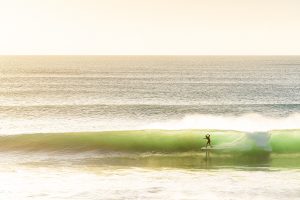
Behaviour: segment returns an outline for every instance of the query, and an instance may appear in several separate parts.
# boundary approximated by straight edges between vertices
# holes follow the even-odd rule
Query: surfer
[[[206,147],[206,149],[208,145],[212,148],[210,136],[210,134],[206,134],[205,137],[206,138],[202,138],[207,140]]]

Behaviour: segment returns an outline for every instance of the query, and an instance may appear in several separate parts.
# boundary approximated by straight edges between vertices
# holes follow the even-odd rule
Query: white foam
[[[196,129],[206,129],[229,130],[233,130],[249,132],[259,132],[257,131],[265,132],[271,130],[294,129],[300,129],[300,113],[286,117],[278,118],[274,118],[256,114],[250,114],[239,116],[229,116],[207,115],[190,115],[186,116],[181,119],[154,121],[147,120],[123,119],[111,118],[113,119],[83,118],[74,118],[70,117],[62,118],[47,118],[47,117],[23,119],[15,118],[0,118],[0,134],[5,134],[42,133],[53,132],[51,133],[69,132],[92,131],[128,130],[160,129],[169,130]]]
[[[294,114],[287,117],[277,118],[270,117],[264,116],[257,114],[247,114],[240,116],[227,116],[205,115],[188,115],[181,119],[177,120],[172,120],[163,122],[153,123],[146,126],[143,128],[150,129],[165,129],[169,130],[186,129],[211,129],[228,130],[249,131],[247,132],[262,131],[276,130],[287,129],[296,129],[300,128],[300,114]]]

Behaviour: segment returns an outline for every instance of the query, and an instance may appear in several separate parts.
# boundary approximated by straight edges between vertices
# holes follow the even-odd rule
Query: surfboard
[[[213,150],[215,148],[209,147],[203,147],[200,149],[206,151],[209,150]]]

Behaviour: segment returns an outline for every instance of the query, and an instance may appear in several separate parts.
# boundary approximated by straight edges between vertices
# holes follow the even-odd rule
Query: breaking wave
[[[137,152],[160,152],[164,153],[183,152],[200,152],[201,148],[205,146],[205,141],[203,138],[205,134],[210,133],[211,135],[213,148],[216,153],[256,153],[260,152],[271,153],[300,153],[300,129],[290,130],[277,130],[265,132],[248,132],[225,130],[214,130],[202,129],[200,130],[144,130],[122,131],[90,132],[65,133],[31,134],[9,135],[0,137],[0,151],[69,151],[73,152],[96,151]]]

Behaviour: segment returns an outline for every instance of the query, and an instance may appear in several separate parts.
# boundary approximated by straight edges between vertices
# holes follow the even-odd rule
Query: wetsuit
[[[207,138],[207,142],[206,147],[209,145],[211,147],[212,147],[211,144],[210,135],[208,133],[205,137],[206,140]]]

